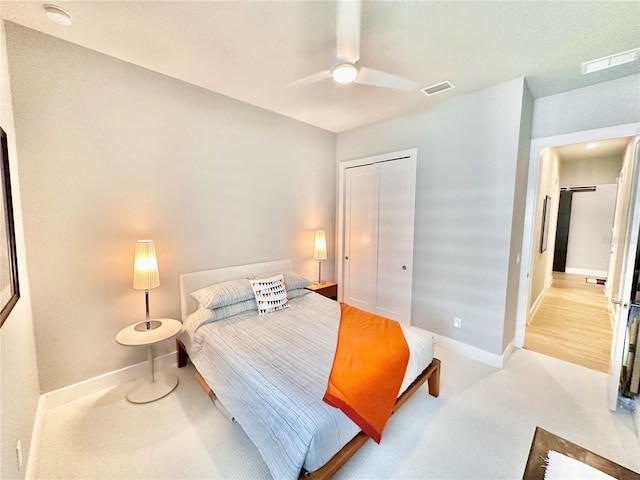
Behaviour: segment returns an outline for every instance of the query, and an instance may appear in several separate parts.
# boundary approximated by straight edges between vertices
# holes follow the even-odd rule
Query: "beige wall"
[[[318,265],[312,258],[314,230],[324,228],[333,239],[335,218],[335,134],[290,119],[28,29],[8,23],[7,41],[15,111],[25,229],[41,390],[47,392],[145,360],[145,350],[119,346],[113,338],[121,328],[144,318],[144,293],[132,289],[133,250],[136,238],[152,238],[156,243],[161,285],[150,292],[152,316],[179,318],[178,274],[215,267],[292,257],[295,270],[313,279]],[[326,279],[334,278],[332,242],[323,270]],[[158,354],[174,349],[168,342]]]
[[[614,156],[616,157],[592,158],[579,160],[565,161],[561,161],[560,166],[560,177],[561,187],[586,186],[604,184],[612,184],[617,183],[619,174],[622,167],[622,156]]]
[[[554,246],[559,200],[560,182],[559,177],[560,161],[554,149],[545,148],[541,153],[539,168],[539,176],[538,189],[536,197],[533,231],[533,245],[529,301],[529,309],[532,308],[546,288],[550,285],[552,273]],[[542,229],[543,203],[545,196],[549,196],[551,200],[550,222],[548,232],[547,248],[544,252],[540,252]]]
[[[20,191],[20,175],[11,96],[7,64],[4,23],[0,20],[0,125],[5,131],[7,136],[16,240],[20,298],[0,330],[0,478],[5,479],[24,478],[39,395],[38,373],[32,314],[30,302],[30,290],[26,266],[25,245],[23,230],[23,212]],[[22,468],[18,469],[16,449],[19,440],[22,446],[23,462]]]

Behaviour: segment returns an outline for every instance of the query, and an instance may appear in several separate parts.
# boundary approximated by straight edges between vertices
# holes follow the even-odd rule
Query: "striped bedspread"
[[[198,328],[195,322],[185,321],[182,336],[189,347],[191,360],[225,407],[231,412],[261,453],[275,479],[296,479],[303,467],[309,471],[314,471],[323,465],[359,432],[359,428],[339,410],[324,403],[322,399],[326,388],[336,346],[340,315],[340,304],[317,294],[311,293],[302,297],[291,300],[289,308],[263,316],[252,314],[241,315],[203,325]],[[419,328],[402,326],[410,350],[411,356],[401,391],[405,389],[433,359],[433,338]]]

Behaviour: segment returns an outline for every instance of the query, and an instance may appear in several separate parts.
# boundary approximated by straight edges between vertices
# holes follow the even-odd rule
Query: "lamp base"
[[[178,378],[173,375],[165,373],[156,374],[156,377],[154,381],[150,383],[143,381],[138,384],[135,388],[128,393],[126,397],[129,402],[138,404],[149,403],[164,397],[173,391],[178,386]]]
[[[157,320],[154,320],[146,322],[148,321],[141,322],[136,325],[135,324],[134,330],[137,331],[141,332],[154,330],[162,325],[162,322]]]

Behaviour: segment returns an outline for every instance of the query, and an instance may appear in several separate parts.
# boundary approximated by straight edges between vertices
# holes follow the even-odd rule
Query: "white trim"
[[[149,375],[149,362],[145,361],[111,372],[50,392],[41,395],[40,401],[44,403],[44,410],[49,410],[84,397],[115,386]],[[158,371],[176,365],[176,351],[154,358],[154,368]]]
[[[606,278],[609,273],[605,270],[593,270],[589,269],[573,268],[567,267],[565,270],[566,273],[573,274],[602,278]]]
[[[462,355],[485,364],[499,369],[503,369],[515,348],[513,342],[510,342],[501,355],[491,353],[468,344],[431,332],[428,333],[434,337],[437,346],[440,346],[455,353]]]
[[[525,330],[527,318],[530,286],[530,271],[532,263],[535,243],[533,238],[534,228],[535,206],[537,199],[538,179],[541,150],[545,148],[577,143],[583,143],[613,138],[634,136],[640,134],[640,122],[632,123],[597,129],[539,138],[531,140],[524,221],[520,277],[520,282],[514,341],[516,348],[524,345]]]

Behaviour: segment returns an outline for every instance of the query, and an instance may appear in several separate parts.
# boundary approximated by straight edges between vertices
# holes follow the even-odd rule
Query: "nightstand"
[[[337,301],[337,284],[334,282],[328,281],[321,284],[313,284],[306,287],[306,289],[313,291],[322,295],[329,298]]]
[[[178,378],[173,375],[165,373],[156,374],[154,369],[153,352],[153,345],[166,340],[176,335],[180,330],[182,326],[181,322],[173,319],[153,319],[152,322],[160,322],[160,326],[151,330],[145,330],[135,329],[139,325],[143,325],[147,322],[142,322],[128,326],[120,331],[116,336],[116,340],[119,344],[127,346],[148,346],[148,360],[151,376],[150,381],[143,381],[127,394],[127,400],[133,403],[148,403],[159,399],[165,396],[175,389],[178,383]]]

